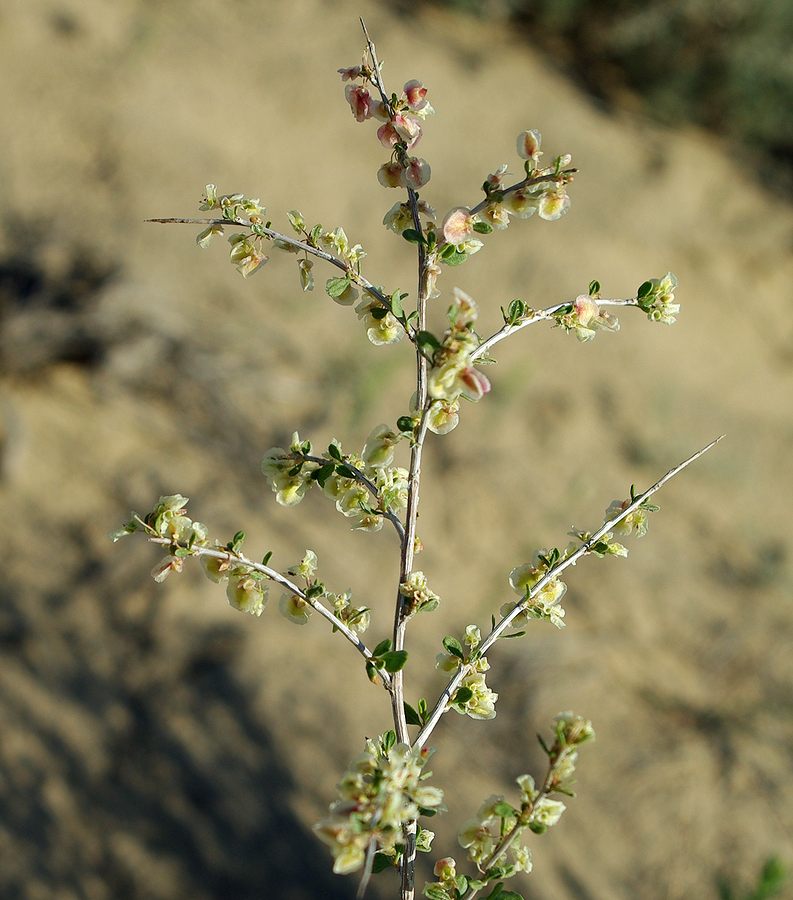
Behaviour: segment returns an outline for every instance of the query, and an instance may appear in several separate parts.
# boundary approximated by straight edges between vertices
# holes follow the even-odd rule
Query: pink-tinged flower
[[[390,162],[382,165],[377,173],[377,178],[381,185],[388,188],[396,188],[402,186],[403,178],[403,166],[398,162]]]
[[[357,79],[361,74],[361,66],[353,66],[355,67],[341,68],[337,70],[341,77],[342,81],[347,81]]]
[[[348,84],[345,89],[345,96],[350,105],[356,121],[362,122],[371,116],[371,109],[372,99],[369,93],[365,88],[356,85]]]
[[[458,377],[462,387],[462,392],[464,396],[473,401],[477,401],[491,391],[491,385],[489,380],[483,373],[471,366],[465,368],[460,372]]]
[[[585,327],[599,314],[599,307],[596,301],[588,295],[582,294],[577,297],[573,303],[574,313],[579,324]]]
[[[404,86],[404,91],[408,106],[415,111],[421,110],[426,106],[428,101],[426,100],[427,88],[419,81],[414,79],[407,82]]]
[[[462,243],[473,234],[474,219],[469,208],[465,207],[458,207],[453,209],[449,212],[444,220],[442,227],[443,236],[447,243],[457,245]]]
[[[393,117],[392,123],[395,130],[399,136],[407,145],[408,149],[412,148],[418,141],[421,136],[421,126],[415,119],[409,118],[401,114],[398,114]]]
[[[517,151],[519,156],[524,159],[529,159],[536,160],[542,155],[540,151],[541,141],[541,135],[539,131],[535,130],[521,132],[517,138]]]
[[[391,149],[399,142],[400,138],[391,121],[388,121],[377,129],[377,138],[386,149]]]
[[[429,164],[423,158],[410,157],[407,161],[407,166],[402,173],[402,178],[404,186],[417,190],[427,184],[431,176],[431,169]]]

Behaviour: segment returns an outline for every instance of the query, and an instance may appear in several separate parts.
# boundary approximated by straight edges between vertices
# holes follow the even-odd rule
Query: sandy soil
[[[570,215],[558,223],[520,222],[444,281],[471,292],[483,308],[483,331],[499,325],[499,306],[519,295],[538,306],[580,293],[593,277],[612,295],[626,295],[648,276],[677,272],[684,312],[671,330],[625,314],[622,331],[586,345],[539,327],[502,345],[488,400],[467,408],[459,429],[429,445],[420,529],[426,548],[421,564],[445,603],[412,630],[413,659],[432,660],[442,635],[488,617],[510,595],[505,575],[536,547],[563,542],[572,523],[589,528],[632,481],[641,487],[719,432],[729,435],[716,451],[665,490],[650,534],[625,561],[588,562],[571,576],[566,631],[539,626],[491,657],[500,715],[487,725],[449,716],[437,733],[436,777],[448,792],[450,813],[437,820],[437,855],[455,854],[454,828],[487,796],[541,763],[533,737],[562,708],[592,717],[599,739],[582,754],[578,795],[559,827],[534,842],[536,871],[519,886],[531,900],[714,898],[719,874],[746,886],[769,854],[790,854],[793,821],[789,508],[793,331],[789,314],[793,212],[750,177],[702,133],[665,132],[637,118],[607,116],[502,28],[432,13],[402,20],[371,0],[274,2],[7,0],[0,9],[0,216],[0,490],[5,568],[0,607],[0,854],[0,893],[10,898],[350,898],[355,885],[329,874],[329,857],[307,831],[331,801],[337,776],[368,735],[389,727],[384,696],[362,678],[358,661],[317,622],[299,632],[271,609],[261,621],[243,618],[194,570],[159,587],[147,575],[158,556],[142,541],[112,546],[106,534],[133,509],[146,510],[160,493],[182,492],[218,537],[245,527],[252,548],[270,548],[284,568],[314,547],[326,581],[374,606],[373,637],[387,634],[396,568],[393,534],[352,535],[319,497],[293,511],[278,509],[257,467],[262,452],[292,433],[358,446],[372,426],[403,414],[411,389],[408,347],[371,348],[350,311],[298,291],[293,260],[280,255],[249,283],[236,276],[220,246],[199,253],[192,230],[143,224],[147,216],[193,214],[206,181],[262,197],[276,223],[293,207],[365,244],[370,279],[412,288],[411,249],[379,224],[392,199],[374,180],[383,153],[370,129],[350,117],[334,70],[360,57],[359,12],[378,41],[389,85],[417,76],[430,86],[435,107],[421,150],[434,168],[427,196],[439,210],[475,201],[484,176],[512,156],[515,133],[538,126],[550,152],[571,151],[580,170]],[[419,662],[409,673],[409,696],[435,696],[442,680]],[[394,896],[394,882],[385,879],[376,896]]]

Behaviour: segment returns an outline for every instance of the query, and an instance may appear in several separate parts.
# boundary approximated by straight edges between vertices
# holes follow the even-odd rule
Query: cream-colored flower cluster
[[[402,467],[392,465],[395,445],[403,437],[382,424],[371,432],[360,455],[342,453],[340,445],[334,441],[320,457],[311,457],[311,442],[303,441],[295,432],[289,450],[279,447],[269,449],[262,460],[262,471],[270,482],[278,503],[284,506],[296,506],[314,484],[319,484],[324,494],[335,502],[338,512],[353,521],[353,530],[380,531],[386,513],[398,514],[407,504],[408,472]],[[377,492],[375,497],[363,479],[369,482]]]
[[[316,833],[330,847],[334,860],[333,872],[347,873],[361,869],[371,842],[388,855],[394,856],[402,839],[402,825],[426,813],[433,814],[442,808],[443,791],[426,784],[424,768],[429,757],[428,751],[396,743],[394,732],[387,732],[376,741],[367,740],[365,752],[353,761],[338,786],[339,799],[331,805],[329,815],[315,826]],[[420,848],[428,850],[431,843],[430,833],[424,832]]]
[[[539,788],[530,774],[520,775],[516,780],[521,795],[515,806],[500,795],[492,795],[483,802],[476,815],[464,823],[458,833],[458,842],[477,869],[475,878],[458,874],[458,863],[453,857],[446,857],[437,861],[433,871],[437,881],[424,885],[423,894],[429,900],[457,900],[471,891],[475,893],[495,881],[501,882],[490,896],[502,896],[503,881],[519,873],[532,871],[532,857],[530,849],[521,842],[521,835],[527,830],[541,835],[559,821],[566,807],[564,803],[549,796],[555,793],[573,797],[574,775],[578,756],[577,747],[595,737],[590,721],[566,711],[554,719],[554,739],[550,746],[540,740],[549,762],[547,777]],[[503,896],[514,896],[508,890]]]
[[[673,325],[681,307],[675,301],[674,292],[679,284],[675,275],[669,271],[664,277],[651,279],[641,285],[638,290],[637,295],[638,306],[648,315],[649,320]]]

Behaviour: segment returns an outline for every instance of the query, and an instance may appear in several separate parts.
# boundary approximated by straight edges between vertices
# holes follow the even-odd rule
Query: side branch
[[[524,611],[534,597],[541,592],[546,585],[568,567],[576,564],[579,559],[588,554],[603,536],[612,530],[676,475],[715,446],[725,435],[721,435],[669,471],[616,516],[608,520],[575,551],[552,567],[546,573],[531,589],[525,598],[517,603],[514,607],[491,631],[477,649],[477,657],[485,655],[490,647],[496,642],[519,614]],[[413,746],[423,747],[447,708],[449,702],[465,677],[470,672],[471,664],[467,663],[459,668],[442,692],[424,726],[414,741]]]
[[[501,199],[521,189],[538,184],[552,182],[564,184],[570,182],[578,171],[575,167],[558,172],[548,171],[544,174],[531,175],[497,192]],[[494,197],[487,197],[476,205],[470,208],[470,214],[475,215],[481,212],[494,202]]]
[[[380,496],[374,483],[359,469],[348,461],[344,461],[343,465],[353,473],[356,481],[365,486],[375,499],[380,500]],[[401,543],[405,541],[405,530],[401,521],[397,515],[389,510],[379,510],[383,516],[391,522],[395,529]],[[322,457],[304,454],[299,454],[299,458],[323,466],[328,464],[329,460]]]
[[[544,309],[533,311],[529,316],[514,324],[507,324],[479,344],[470,355],[470,359],[475,359],[485,354],[494,345],[512,334],[540,321],[551,319],[556,312],[570,305],[573,301],[566,301]],[[637,298],[615,299],[593,299],[599,307],[616,306],[638,306]]]
[[[165,224],[189,224],[215,226],[235,226],[253,230],[253,234],[261,234],[321,259],[341,270],[363,290],[393,314],[391,300],[363,276],[338,257],[314,245],[294,238],[263,225],[254,225],[249,221],[236,218],[172,217],[146,219],[145,222]],[[411,342],[416,338],[412,328],[403,326]]]
[[[254,562],[241,554],[229,551],[202,547],[193,547],[189,554],[193,556],[204,556],[226,561],[231,561],[262,574],[308,604],[346,638],[364,658],[367,662],[373,660],[373,654],[362,640],[343,622],[318,600],[309,596],[290,580],[277,571],[264,564]],[[391,690],[391,676],[387,671],[377,669],[386,689]],[[171,542],[168,538],[158,538],[150,537],[149,540],[154,543],[170,546]]]

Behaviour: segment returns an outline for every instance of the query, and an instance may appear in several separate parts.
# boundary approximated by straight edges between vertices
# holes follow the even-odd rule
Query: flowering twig
[[[375,484],[357,467],[347,460],[345,460],[344,465],[353,475],[355,480],[367,488],[368,491],[379,501],[380,495]],[[382,515],[392,523],[402,543],[405,537],[405,529],[401,521],[397,515],[389,510],[378,510]],[[299,458],[322,466],[327,464],[328,460],[322,457],[304,454],[299,454]]]
[[[547,571],[532,587],[525,598],[517,603],[511,611],[501,619],[477,648],[477,656],[481,658],[500,637],[518,615],[526,609],[532,599],[536,596],[554,579],[564,570],[589,553],[602,537],[630,515],[670,480],[716,445],[725,435],[721,435],[670,470],[646,491],[639,495],[617,515],[609,519],[586,541],[575,551],[561,560]],[[414,747],[424,746],[435,728],[460,684],[471,669],[472,663],[467,663],[460,666],[442,692],[419,734],[412,743]]]
[[[340,269],[366,292],[388,310],[393,313],[392,300],[343,260],[328,252],[309,243],[301,241],[263,225],[257,223],[256,231],[272,239],[319,258]],[[172,217],[145,219],[149,223],[172,224],[197,224],[209,226],[227,226],[231,225],[251,229],[252,223],[239,218]],[[402,324],[407,335],[412,341],[416,338],[413,328],[408,324]]]
[[[520,815],[513,826],[502,838],[489,856],[479,863],[478,867],[482,873],[486,873],[493,865],[497,863],[517,840],[525,829],[533,811],[544,797],[548,796],[552,791],[556,762],[550,761],[545,778],[534,799],[523,808]],[[470,886],[460,900],[472,900],[479,892],[481,888]]]
[[[499,193],[505,197],[522,189],[536,185],[551,182],[559,184],[565,184],[572,181],[574,175],[578,172],[578,168],[569,168],[556,173],[551,173],[540,175],[531,175],[514,184],[500,190]],[[476,215],[485,210],[490,203],[492,203],[492,198],[487,197],[474,206],[470,208],[470,215]]]
[[[204,556],[223,561],[230,561],[265,575],[270,580],[280,585],[302,601],[308,604],[346,638],[364,658],[368,663],[374,659],[374,655],[362,640],[352,630],[317,599],[308,595],[289,579],[274,569],[266,565],[252,561],[239,552],[194,546],[189,553],[194,556]],[[392,679],[389,673],[382,669],[378,669],[378,673],[382,680],[385,688],[390,691]],[[168,545],[172,543],[170,539],[158,537],[148,537],[152,543]]]
[[[492,346],[514,333],[537,322],[554,318],[554,314],[568,306],[574,301],[567,301],[542,309],[531,312],[527,317],[514,324],[507,323],[500,329],[483,341],[471,352],[470,357],[473,360],[487,353]],[[591,298],[598,307],[621,306],[639,306],[637,298],[615,299],[609,299]]]

